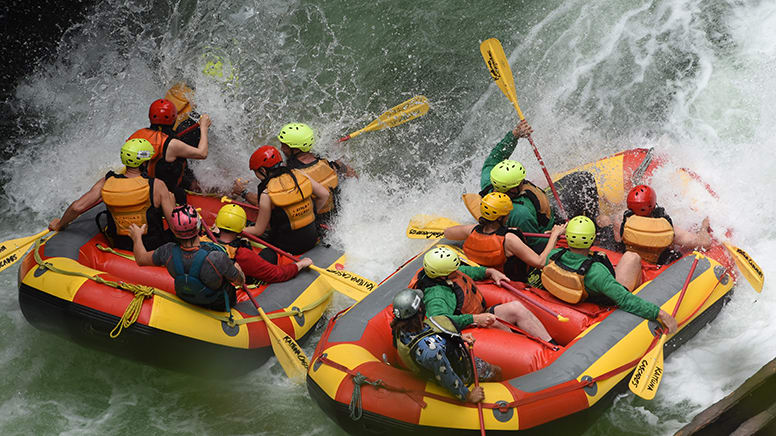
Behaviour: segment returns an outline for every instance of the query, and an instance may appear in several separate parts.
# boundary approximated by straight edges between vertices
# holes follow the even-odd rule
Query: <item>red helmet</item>
[[[254,171],[260,168],[271,168],[282,162],[282,158],[279,151],[274,146],[266,145],[258,148],[250,157],[249,164],[250,169]]]
[[[172,222],[169,223],[170,228],[175,236],[180,239],[191,239],[199,234],[200,224],[197,211],[190,205],[185,205],[174,208],[172,212]]]
[[[656,193],[652,188],[646,185],[638,185],[631,189],[627,197],[627,207],[637,215],[642,216],[650,216],[656,205]]]
[[[149,109],[149,119],[151,124],[166,125],[172,125],[175,123],[177,116],[177,108],[171,101],[164,99],[158,99],[152,103]]]

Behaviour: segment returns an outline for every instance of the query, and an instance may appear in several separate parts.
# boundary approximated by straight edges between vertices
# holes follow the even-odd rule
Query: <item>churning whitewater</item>
[[[212,117],[209,157],[194,164],[195,176],[209,189],[228,189],[235,178],[254,179],[247,166],[248,155],[261,144],[277,145],[276,131],[287,122],[304,122],[316,129],[316,152],[348,161],[360,174],[342,184],[341,212],[326,242],[348,253],[347,269],[378,283],[425,244],[403,236],[410,217],[424,212],[465,222],[469,219],[459,195],[477,190],[480,167],[491,147],[518,122],[513,108],[491,80],[478,49],[481,41],[494,36],[502,41],[515,76],[519,101],[549,171],[559,172],[628,148],[651,147],[670,162],[655,174],[652,185],[677,226],[690,229],[708,216],[717,237],[731,231],[733,242],[754,257],[769,278],[776,272],[776,232],[770,224],[776,215],[776,195],[772,192],[776,155],[776,83],[776,6],[773,2],[729,0],[552,1],[466,5],[449,0],[432,3],[401,1],[138,1],[103,0],[87,12],[84,21],[67,29],[53,56],[21,79],[9,99],[18,130],[0,143],[8,159],[0,165],[4,209],[0,214],[0,240],[35,234],[109,170],[120,168],[117,151],[130,134],[146,124],[147,106],[180,79],[196,87],[196,106]],[[304,388],[287,380],[275,359],[236,381],[201,379],[143,365],[89,349],[33,329],[18,310],[16,267],[0,272],[0,368],[5,375],[0,383],[0,434],[344,434],[312,401]],[[696,413],[726,395],[771,358],[776,345],[770,320],[776,305],[775,290],[768,280],[761,295],[740,279],[732,299],[712,323],[665,361],[665,372],[655,401],[644,401],[629,392],[619,396],[585,434],[672,434]],[[365,134],[340,145],[335,139],[364,126],[389,107],[420,93],[431,100],[428,115],[390,130]],[[528,144],[521,141],[512,157],[526,165],[529,179],[544,187],[542,172]],[[715,190],[716,198],[697,185],[683,190],[674,170],[685,166],[695,172]],[[301,343],[310,356],[321,331]],[[329,316],[351,303],[339,295]],[[202,73],[216,62],[224,68],[220,76]]]

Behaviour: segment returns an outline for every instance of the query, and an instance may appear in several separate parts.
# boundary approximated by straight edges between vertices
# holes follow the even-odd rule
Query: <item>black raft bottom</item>
[[[347,432],[354,435],[453,435],[468,435],[479,434],[480,430],[468,430],[423,426],[400,421],[364,410],[360,419],[356,421],[350,418],[349,406],[333,400],[308,375],[307,385],[310,396],[328,416]],[[610,407],[614,398],[628,390],[627,385],[631,376],[626,377],[593,406],[583,411],[569,415],[533,428],[517,431],[507,431],[487,430],[487,435],[545,435],[562,434],[568,436],[582,434],[599,419]],[[732,291],[721,298],[666,343],[664,351],[666,357],[680,346],[692,338],[706,325],[716,317],[732,295]],[[486,408],[483,413],[490,413]]]
[[[19,287],[19,303],[23,314],[29,323],[38,329],[56,334],[79,344],[126,358],[160,367],[206,377],[225,378],[240,376],[261,366],[273,355],[271,347],[255,349],[239,349],[193,339],[137,323],[123,330],[116,339],[111,339],[109,335],[121,318],[85,306],[64,300],[21,283]]]

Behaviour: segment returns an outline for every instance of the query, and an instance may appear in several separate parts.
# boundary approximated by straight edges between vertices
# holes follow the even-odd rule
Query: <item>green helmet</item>
[[[153,157],[155,153],[154,148],[150,142],[146,139],[137,138],[128,140],[122,147],[120,155],[122,163],[126,166],[135,168],[138,167]]]
[[[520,185],[521,182],[525,179],[526,173],[525,169],[521,163],[516,161],[507,159],[500,162],[490,171],[490,180],[495,191],[500,192],[505,192]]]
[[[423,298],[423,294],[420,290],[414,289],[405,289],[398,292],[393,299],[393,313],[395,318],[400,319],[407,319],[416,315],[422,306]]]
[[[304,152],[309,152],[311,149],[315,140],[313,130],[307,124],[299,123],[289,123],[282,127],[277,137],[281,142],[289,146],[289,147],[298,149]]]
[[[568,222],[565,233],[569,247],[582,249],[589,248],[593,243],[596,236],[596,227],[592,220],[585,216],[576,216]]]
[[[427,276],[431,278],[446,276],[457,270],[460,265],[460,260],[457,253],[446,247],[437,247],[425,254],[423,264],[424,270]]]

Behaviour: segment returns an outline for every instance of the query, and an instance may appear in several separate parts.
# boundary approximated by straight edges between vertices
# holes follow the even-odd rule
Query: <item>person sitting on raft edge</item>
[[[670,216],[666,213],[664,208],[657,205],[657,199],[655,191],[649,185],[637,185],[629,191],[626,201],[627,207],[619,224],[619,232],[614,232],[615,223],[600,230],[600,234],[614,239],[616,251],[629,251],[637,253],[645,261],[652,264],[661,265],[669,264],[682,256],[681,250],[688,249],[708,248],[712,241],[710,234],[708,216],[702,221],[701,228],[696,232],[691,232],[674,226]]]
[[[146,177],[146,167],[154,155],[154,150],[150,142],[144,139],[131,139],[122,146],[120,153],[121,162],[125,166],[124,175],[110,171],[87,192],[69,206],[60,218],[53,219],[48,226],[51,231],[60,231],[94,204],[102,200],[108,209],[98,215],[96,221],[111,247],[127,250],[132,250],[129,227],[131,223],[143,226],[142,242],[148,250],[152,250],[172,240],[172,235],[164,229],[163,217],[170,221],[175,204],[165,184],[159,179]],[[104,226],[100,219],[101,214],[107,214],[107,222]]]
[[[251,204],[259,206],[259,210],[255,225],[245,228],[244,232],[260,237],[269,229],[268,242],[295,255],[301,254],[313,248],[319,240],[318,227],[316,223],[316,211],[325,205],[330,195],[330,191],[301,171],[284,166],[280,152],[274,147],[266,145],[257,149],[250,157],[249,167],[260,181],[257,193],[248,193],[240,179],[234,182],[233,193],[240,195]]]
[[[390,324],[392,332],[393,344],[404,366],[420,377],[434,381],[446,389],[459,400],[478,404],[485,399],[483,387],[479,386],[471,390],[468,387],[474,380],[471,356],[467,346],[474,343],[474,339],[470,333],[461,334],[452,321],[447,316],[436,316],[425,319],[425,307],[423,303],[423,293],[416,289],[406,289],[400,291],[394,296],[392,310],[394,317]],[[480,381],[500,381],[502,376],[501,368],[475,357],[475,366]]]
[[[177,119],[177,108],[171,101],[164,99],[158,99],[152,103],[149,109],[149,115],[150,127],[137,130],[128,139],[142,138],[149,141],[154,149],[154,157],[149,164],[148,169],[149,176],[161,179],[175,196],[176,204],[186,204],[185,188],[190,186],[183,185],[185,169],[187,168],[187,159],[195,159],[202,160],[207,158],[209,150],[208,139],[208,130],[211,124],[210,118],[206,113],[199,119],[201,136],[198,144],[195,148],[176,138],[172,128]]]
[[[480,185],[481,189],[480,197],[492,191],[506,193],[512,200],[514,206],[506,222],[506,226],[518,228],[523,232],[536,233],[544,233],[550,231],[555,223],[555,215],[545,192],[526,179],[526,170],[520,162],[508,159],[513,152],[519,139],[529,137],[533,131],[526,121],[522,120],[514,129],[508,132],[505,136],[491,151],[482,166]],[[548,241],[543,238],[527,238],[527,243],[538,255],[543,251]]]
[[[537,317],[520,302],[515,300],[509,302],[488,307],[482,294],[474,283],[489,278],[498,285],[503,281],[510,281],[503,273],[493,268],[475,267],[461,264],[458,254],[446,247],[437,247],[426,253],[423,259],[423,266],[409,283],[408,287],[422,290],[424,294],[424,302],[428,317],[447,316],[459,331],[472,324],[478,327],[489,327],[509,331],[507,327],[496,321],[501,319],[517,326],[531,335],[554,345],[558,345],[551,336]]]
[[[277,265],[277,254],[269,248],[265,248],[258,254],[252,250],[250,242],[238,235],[245,229],[247,218],[244,208],[234,204],[227,204],[220,209],[216,217],[215,223],[216,229],[213,235],[216,239],[214,243],[222,247],[232,261],[237,263],[247,278],[252,278],[258,281],[269,283],[285,282],[297,276],[300,271],[312,264],[312,260],[308,258],[303,258],[296,262],[289,264]]]
[[[542,272],[542,286],[556,297],[570,304],[576,304],[586,300],[603,305],[614,305],[625,311],[649,320],[658,321],[667,328],[669,334],[676,330],[677,322],[672,316],[653,303],[646,301],[631,292],[639,285],[641,270],[641,262],[638,254],[631,252],[624,253],[615,269],[604,253],[591,252],[590,248],[596,237],[596,226],[590,218],[583,216],[576,216],[569,221],[566,228],[566,238],[569,248],[557,248],[552,251]]]
[[[505,273],[510,280],[519,281],[524,283],[528,282],[529,267],[540,269],[545,265],[548,254],[553,249],[558,238],[565,229],[565,224],[553,226],[548,242],[542,252],[538,254],[529,247],[520,229],[506,227],[505,222],[513,207],[512,201],[505,193],[491,192],[482,198],[480,204],[481,217],[478,224],[466,224],[449,227],[443,232],[446,238],[452,240],[464,240],[463,251],[470,260],[482,266],[491,267]]]
[[[201,225],[197,211],[190,205],[176,207],[169,225],[178,241],[166,244],[153,251],[147,251],[141,242],[140,237],[144,229],[134,224],[130,227],[130,234],[134,242],[133,249],[136,263],[140,266],[165,266],[168,272],[174,279],[175,293],[183,301],[217,311],[229,312],[236,302],[235,286],[239,287],[245,285],[245,277],[237,264],[231,261],[222,248],[212,243],[201,243],[199,237]]]

